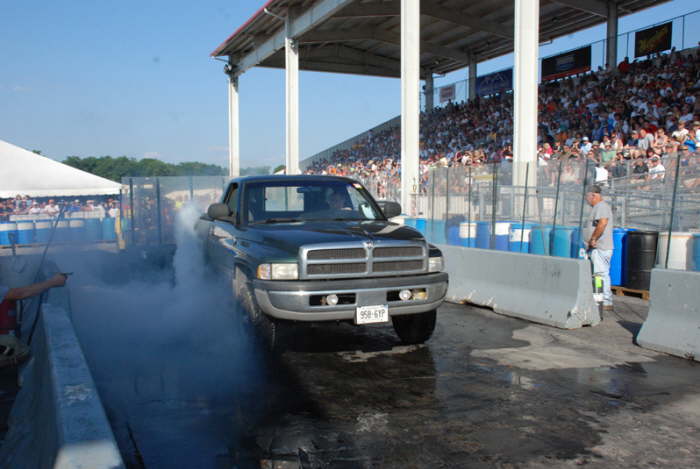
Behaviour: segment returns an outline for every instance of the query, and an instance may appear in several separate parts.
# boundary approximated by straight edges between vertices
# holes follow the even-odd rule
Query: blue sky
[[[209,53],[254,13],[263,4],[262,0],[249,0],[193,2],[177,0],[102,2],[77,0],[58,2],[27,0],[20,2],[3,1],[0,19],[0,56],[3,62],[0,77],[0,138],[25,148],[42,150],[43,154],[61,160],[68,155],[154,157],[173,163],[195,160],[222,165],[227,165],[227,87],[222,63],[209,58]],[[399,80],[308,72],[301,72],[301,151],[304,158],[399,114],[400,107]],[[282,70],[253,69],[241,77],[241,166],[276,165],[284,162],[284,78]],[[620,20],[620,33],[699,9],[698,0],[676,0]],[[604,26],[564,38],[541,48],[544,56],[602,39]],[[479,66],[479,74],[512,66],[510,55]],[[700,14],[696,13],[686,23],[686,41],[698,41]],[[435,80],[438,86],[466,77],[465,69]]]

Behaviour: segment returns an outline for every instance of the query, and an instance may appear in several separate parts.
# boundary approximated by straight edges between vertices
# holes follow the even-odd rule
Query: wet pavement
[[[446,303],[439,311],[436,334],[423,346],[401,346],[390,326],[356,328],[346,324],[291,329],[287,350],[278,356],[269,356],[244,333],[231,302],[218,300],[182,307],[167,286],[151,285],[140,307],[121,305],[124,289],[83,284],[73,294],[74,321],[126,462],[132,468],[310,468],[575,467],[699,467],[700,397],[700,364],[641,349],[632,342],[646,314],[646,303],[634,299],[616,298],[616,312],[598,326],[568,332],[494,314],[490,310]],[[128,286],[135,300],[144,297],[138,287]]]

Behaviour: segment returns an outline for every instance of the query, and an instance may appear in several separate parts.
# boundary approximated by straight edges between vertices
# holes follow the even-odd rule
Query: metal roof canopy
[[[270,0],[213,52],[211,56],[228,56],[235,74],[239,75],[254,66],[285,68],[285,17],[290,13],[289,36],[297,40],[299,48],[299,68],[303,70],[400,78],[401,65],[400,0]],[[514,0],[420,0],[420,49],[421,77],[451,72],[513,51],[514,19]],[[606,0],[540,0],[540,43],[606,22],[608,7]],[[621,16],[668,1],[664,0],[619,0],[616,5]]]

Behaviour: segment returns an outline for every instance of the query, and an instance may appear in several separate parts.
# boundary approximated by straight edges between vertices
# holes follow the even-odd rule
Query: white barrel
[[[4,222],[0,223],[0,232],[12,232],[16,230],[17,228],[17,223],[15,222]]]
[[[69,227],[71,228],[75,228],[79,229],[84,228],[85,224],[85,220],[83,219],[70,219],[69,221],[68,219]],[[62,222],[59,222],[59,227],[61,226],[60,223]]]
[[[471,238],[476,238],[476,222],[464,222],[459,224],[459,237],[464,239]]]
[[[522,229],[518,228],[514,228],[510,230],[510,242],[521,242],[521,236],[524,243],[529,243],[531,230],[530,228]]]
[[[495,227],[495,235],[498,236],[506,236],[509,234],[511,222],[496,222]]]
[[[693,254],[692,250],[693,240],[693,233],[687,232],[671,232],[671,239],[670,252],[668,266],[669,269],[688,270],[692,268],[693,262]],[[657,264],[658,267],[665,268],[666,257],[668,242],[668,232],[663,232],[658,235]]]

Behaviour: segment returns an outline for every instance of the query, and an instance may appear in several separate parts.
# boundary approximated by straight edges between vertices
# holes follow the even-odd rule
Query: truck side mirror
[[[402,210],[401,206],[399,203],[391,201],[377,201],[378,204],[384,214],[386,218],[392,218],[397,216],[401,214]]]
[[[214,203],[209,206],[207,210],[207,215],[211,218],[216,220],[228,217],[232,214],[229,208],[226,204],[218,203]]]

